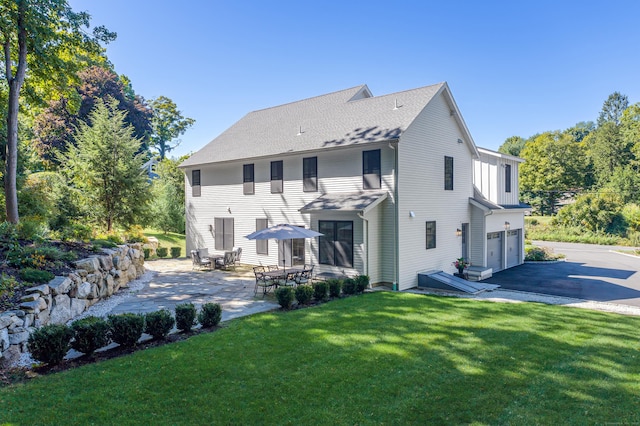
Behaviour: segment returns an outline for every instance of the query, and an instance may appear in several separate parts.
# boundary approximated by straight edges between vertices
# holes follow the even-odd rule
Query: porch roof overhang
[[[300,213],[307,214],[321,212],[355,212],[365,214],[374,208],[388,197],[388,192],[358,192],[354,193],[328,193],[321,196],[299,209]]]
[[[531,206],[527,204],[521,203],[517,205],[499,205],[492,202],[486,199],[482,198],[476,198],[470,197],[469,201],[471,205],[476,207],[483,211],[487,212],[492,211],[492,212],[497,211],[511,212],[516,211],[523,211],[530,210]]]

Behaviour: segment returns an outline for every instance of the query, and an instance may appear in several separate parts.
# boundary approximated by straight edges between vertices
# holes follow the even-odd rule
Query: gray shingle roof
[[[376,142],[398,138],[402,133],[429,102],[445,87],[446,83],[438,84],[382,96],[370,97],[361,97],[369,91],[365,85],[249,113],[181,164],[184,167],[243,159],[317,150],[325,148]]]
[[[304,206],[299,211],[303,213],[309,213],[319,211],[350,211],[363,212],[369,210],[387,198],[388,192],[358,192],[356,193],[333,193],[325,194],[321,196]]]

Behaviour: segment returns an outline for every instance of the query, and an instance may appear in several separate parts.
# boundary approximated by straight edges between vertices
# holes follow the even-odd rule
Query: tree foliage
[[[5,200],[7,220],[14,223],[19,222],[17,194],[18,122],[19,102],[22,88],[28,75],[27,86],[30,80],[46,81],[55,86],[64,86],[68,75],[78,69],[87,60],[74,54],[80,45],[82,51],[100,53],[102,49],[98,42],[107,42],[115,39],[115,34],[109,32],[103,27],[97,27],[91,35],[82,30],[89,27],[90,16],[85,12],[76,13],[70,8],[66,0],[0,0],[0,41],[3,47],[4,55],[1,60],[0,74],[7,83],[8,93],[6,113],[7,130],[4,184],[5,188]]]
[[[164,159],[157,164],[155,170],[158,177],[153,180],[152,189],[152,204],[153,224],[158,228],[166,232],[185,233],[184,180],[184,173],[177,166],[188,157],[185,156],[178,160],[168,159]]]
[[[507,138],[503,144],[499,147],[498,151],[505,154],[516,156],[520,156],[520,154],[525,145],[526,140],[519,136],[512,136]]]
[[[98,99],[87,123],[80,123],[75,139],[76,145],[69,145],[67,154],[63,156],[72,184],[79,190],[87,213],[110,232],[115,223],[126,227],[137,223],[138,219],[145,213],[149,198],[149,186],[143,169],[144,159],[140,152],[141,141],[135,138],[132,126],[126,123],[126,112],[119,109],[116,99],[110,99],[106,102]]]
[[[623,205],[621,198],[617,194],[609,192],[610,193],[586,193],[576,197],[575,202],[562,208],[559,212],[556,218],[557,223],[568,226],[580,226],[592,232],[624,233],[623,218],[621,213]]]
[[[620,120],[624,111],[628,106],[628,97],[616,91],[610,95],[604,103],[597,122],[599,128],[606,123],[612,123],[616,125],[620,125]]]
[[[184,117],[181,112],[177,109],[177,105],[170,99],[164,96],[159,96],[158,98],[151,100],[150,105],[153,111],[152,126],[153,132],[151,138],[152,146],[158,153],[160,159],[163,160],[169,152],[178,146],[180,142],[175,140],[181,135],[190,127],[194,124],[195,120],[191,118]]]

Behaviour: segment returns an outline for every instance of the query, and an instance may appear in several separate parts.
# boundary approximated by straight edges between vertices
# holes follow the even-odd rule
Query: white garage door
[[[519,265],[521,262],[521,229],[511,230],[507,232],[507,268]]]
[[[494,273],[502,269],[502,232],[496,232],[492,233],[487,233],[487,267],[492,268]]]

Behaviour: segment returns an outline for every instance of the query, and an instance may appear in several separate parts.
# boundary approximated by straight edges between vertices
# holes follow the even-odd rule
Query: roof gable
[[[181,168],[205,164],[302,152],[398,139],[416,117],[435,96],[443,91],[449,92],[445,82],[421,88],[374,97],[366,85],[359,86],[315,97],[249,113],[181,164]]]

